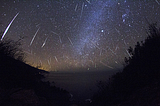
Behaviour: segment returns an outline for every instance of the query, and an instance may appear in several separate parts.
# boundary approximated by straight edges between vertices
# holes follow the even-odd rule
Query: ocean
[[[117,72],[118,71],[109,70],[111,71],[93,71],[71,72],[49,72],[51,73],[47,76],[46,77],[47,80],[54,83],[55,86],[58,87],[62,88],[68,91],[72,94],[74,99],[76,100],[83,101],[87,99],[89,99],[98,91],[98,87],[97,85],[99,81],[107,81],[113,74]]]

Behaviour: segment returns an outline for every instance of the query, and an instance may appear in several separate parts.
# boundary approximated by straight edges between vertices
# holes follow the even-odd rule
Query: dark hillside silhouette
[[[49,72],[35,68],[25,63],[25,56],[23,52],[20,48],[20,41],[4,40],[0,42],[0,106],[68,106],[70,102],[69,101],[70,97],[69,93],[65,90],[58,88],[54,86],[50,86],[50,84],[51,83],[42,81],[43,78],[45,78],[45,74],[49,74],[47,73]]]
[[[102,90],[93,97],[93,105],[95,106],[99,105],[103,106],[110,105],[130,106],[138,105],[139,106],[145,105],[148,106],[158,106],[160,97],[158,95],[160,92],[160,41],[160,30],[158,29],[156,24],[149,24],[149,28],[147,32],[148,36],[143,43],[143,41],[139,42],[135,45],[135,48],[129,47],[128,52],[130,53],[130,57],[125,57],[125,66],[122,72],[120,72],[112,76],[108,83],[102,86],[105,86],[103,90]]]

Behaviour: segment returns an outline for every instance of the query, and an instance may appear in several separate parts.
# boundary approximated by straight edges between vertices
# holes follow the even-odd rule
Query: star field
[[[22,48],[26,54],[26,62],[31,65],[35,66],[40,65],[44,69],[49,71],[75,69],[81,68],[90,69],[117,69],[122,67],[124,58],[129,56],[127,49],[131,46],[133,47],[136,43],[138,41],[144,40],[147,37],[146,30],[148,26],[147,21],[151,22],[156,22],[160,23],[160,1],[156,0],[34,0],[30,1],[26,0],[1,0],[0,5],[0,27],[1,31],[5,31],[7,27],[16,15],[18,14],[11,25],[4,37],[3,40],[7,39],[7,38],[11,39],[16,40],[23,38],[22,43]]]

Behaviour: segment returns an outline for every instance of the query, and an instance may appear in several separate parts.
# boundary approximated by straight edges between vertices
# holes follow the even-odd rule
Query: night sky
[[[123,67],[123,62],[124,58],[129,56],[127,50],[131,45],[132,47],[137,43],[135,42],[143,40],[147,37],[146,30],[148,27],[147,20],[152,23],[156,22],[160,23],[160,0],[0,0],[0,31],[7,31],[2,40],[9,39],[16,40],[23,38],[22,43],[22,48],[26,54],[26,62],[33,66],[41,65],[43,69],[48,71],[67,70],[76,70],[83,69],[88,70],[113,69],[117,69]]]

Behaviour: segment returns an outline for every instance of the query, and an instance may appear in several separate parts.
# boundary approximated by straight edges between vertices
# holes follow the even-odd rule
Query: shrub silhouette
[[[24,53],[21,49],[21,47],[20,49],[21,44],[20,40],[16,41],[10,40],[5,40],[4,42],[4,40],[0,42],[0,58],[2,59],[6,57],[10,57],[16,59],[16,60],[20,60],[20,61],[24,62],[25,58],[25,54]]]
[[[24,92],[28,89],[34,92],[38,98],[40,103],[39,106],[54,106],[52,105],[61,106],[65,106],[69,105],[70,101],[69,103],[70,96],[68,91],[58,88],[54,86],[50,86],[50,84],[51,83],[42,81],[43,78],[45,78],[45,74],[50,73],[36,68],[35,68],[25,63],[25,55],[20,47],[21,45],[20,40],[16,41],[10,40],[2,40],[4,41],[0,41],[0,105],[2,106],[6,106],[8,102],[13,102],[13,100],[10,100],[11,95],[16,93],[20,91],[20,90],[24,90],[21,92]],[[5,91],[7,92],[2,92]]]
[[[149,35],[148,36],[143,43],[143,41],[139,42],[136,44],[134,49],[131,47],[129,47],[128,51],[130,55],[130,57],[125,57],[124,62],[125,60],[125,66],[122,72],[119,72],[112,76],[107,85],[105,85],[105,89],[97,93],[93,98],[93,105],[100,105],[104,106],[108,104],[109,105],[122,104],[128,100],[133,94],[143,88],[148,87],[150,88],[152,86],[160,87],[159,83],[160,81],[160,35],[160,31],[157,27],[157,23],[149,24],[149,28],[147,34]],[[130,102],[130,105],[133,105],[132,102]],[[144,101],[146,102],[149,102],[149,99],[148,101]],[[152,102],[151,100],[150,101],[151,102]]]
[[[44,72],[46,71],[38,70],[34,69],[36,68],[31,67],[28,65],[24,63],[25,59],[25,56],[23,52],[20,47],[21,45],[20,40],[16,41],[10,40],[4,40],[0,42],[0,77],[1,87],[10,87],[27,86],[33,86],[30,84],[34,84],[36,82],[34,81],[40,80],[45,77],[44,76],[38,73]]]

